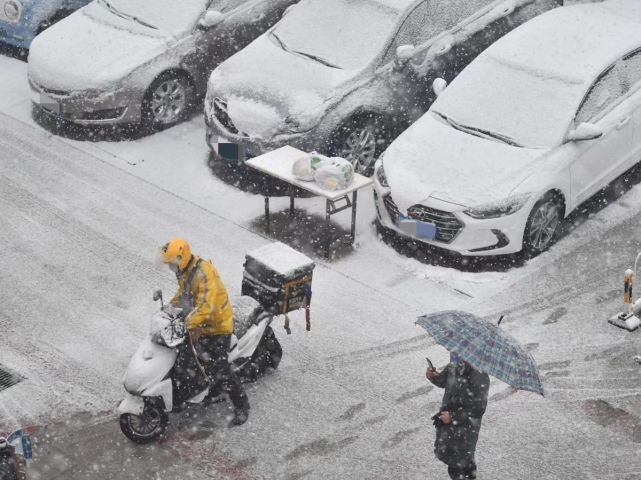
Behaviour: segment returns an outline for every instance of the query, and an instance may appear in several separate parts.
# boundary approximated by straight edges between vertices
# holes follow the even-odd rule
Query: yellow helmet
[[[190,247],[187,241],[183,238],[178,237],[171,240],[161,248],[162,261],[167,264],[172,264],[178,267],[179,270],[184,270],[186,267],[192,256]]]

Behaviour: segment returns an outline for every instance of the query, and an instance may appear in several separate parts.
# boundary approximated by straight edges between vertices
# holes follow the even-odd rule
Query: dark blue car
[[[35,36],[48,27],[81,7],[88,4],[92,0],[0,0],[0,42],[22,48],[28,49]]]

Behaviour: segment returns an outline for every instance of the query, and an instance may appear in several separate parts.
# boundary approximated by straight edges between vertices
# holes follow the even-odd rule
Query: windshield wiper
[[[116,15],[120,17],[128,20],[132,20],[142,25],[152,29],[158,30],[158,28],[152,25],[145,22],[134,16],[126,14],[127,13],[122,12],[114,7],[108,2],[105,0],[99,0],[109,11]]]
[[[274,38],[282,49],[287,52],[290,52],[289,48],[288,48],[282,40],[276,34],[276,33],[272,31],[270,34],[271,37]]]
[[[505,135],[489,131],[481,128],[464,125],[454,120],[450,117],[440,112],[433,110],[433,112],[443,118],[449,124],[453,127],[459,130],[467,133],[474,134],[480,133],[481,134],[501,141],[509,145],[519,147],[523,146],[510,137]]]
[[[146,22],[134,16],[130,16],[131,19],[142,25],[155,30],[159,30],[157,29],[159,28]]]
[[[337,69],[341,69],[341,67],[331,63],[324,59],[311,54],[306,53],[298,51],[294,51],[293,53],[309,58],[318,62],[326,66]]]

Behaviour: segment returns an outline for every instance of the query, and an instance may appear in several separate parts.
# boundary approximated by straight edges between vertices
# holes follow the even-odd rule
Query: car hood
[[[426,204],[431,199],[464,207],[471,207],[508,197],[534,171],[539,159],[547,150],[515,147],[500,142],[476,136],[457,130],[435,118],[430,111],[392,143],[384,155],[385,172],[394,200],[402,211],[418,203]]]
[[[172,37],[106,12],[99,12],[100,6],[95,3],[78,11],[45,31],[36,38],[30,48],[28,63],[30,77],[36,83],[49,89],[69,91],[112,88],[136,68],[165,50]]]
[[[312,128],[324,110],[324,105],[330,101],[340,87],[358,74],[356,71],[333,68],[294,53],[286,51],[275,44],[268,34],[264,34],[247,47],[221,64],[212,74],[209,81],[209,93],[235,106],[229,105],[229,115],[236,126],[246,134],[264,137],[274,133],[283,127],[284,120],[288,117],[300,125],[300,131]]]

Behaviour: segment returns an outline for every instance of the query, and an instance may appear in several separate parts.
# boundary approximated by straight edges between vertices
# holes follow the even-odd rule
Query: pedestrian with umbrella
[[[427,369],[426,377],[435,385],[445,389],[441,410],[433,418],[436,427],[435,456],[447,465],[450,478],[457,480],[476,479],[475,451],[483,415],[486,407],[489,388],[489,374],[507,383],[516,389],[528,390],[543,395],[543,389],[535,361],[526,349],[512,337],[495,325],[467,312],[457,311],[444,311],[420,317],[416,323],[427,331],[437,342],[451,352],[450,364],[439,374],[433,367]]]

